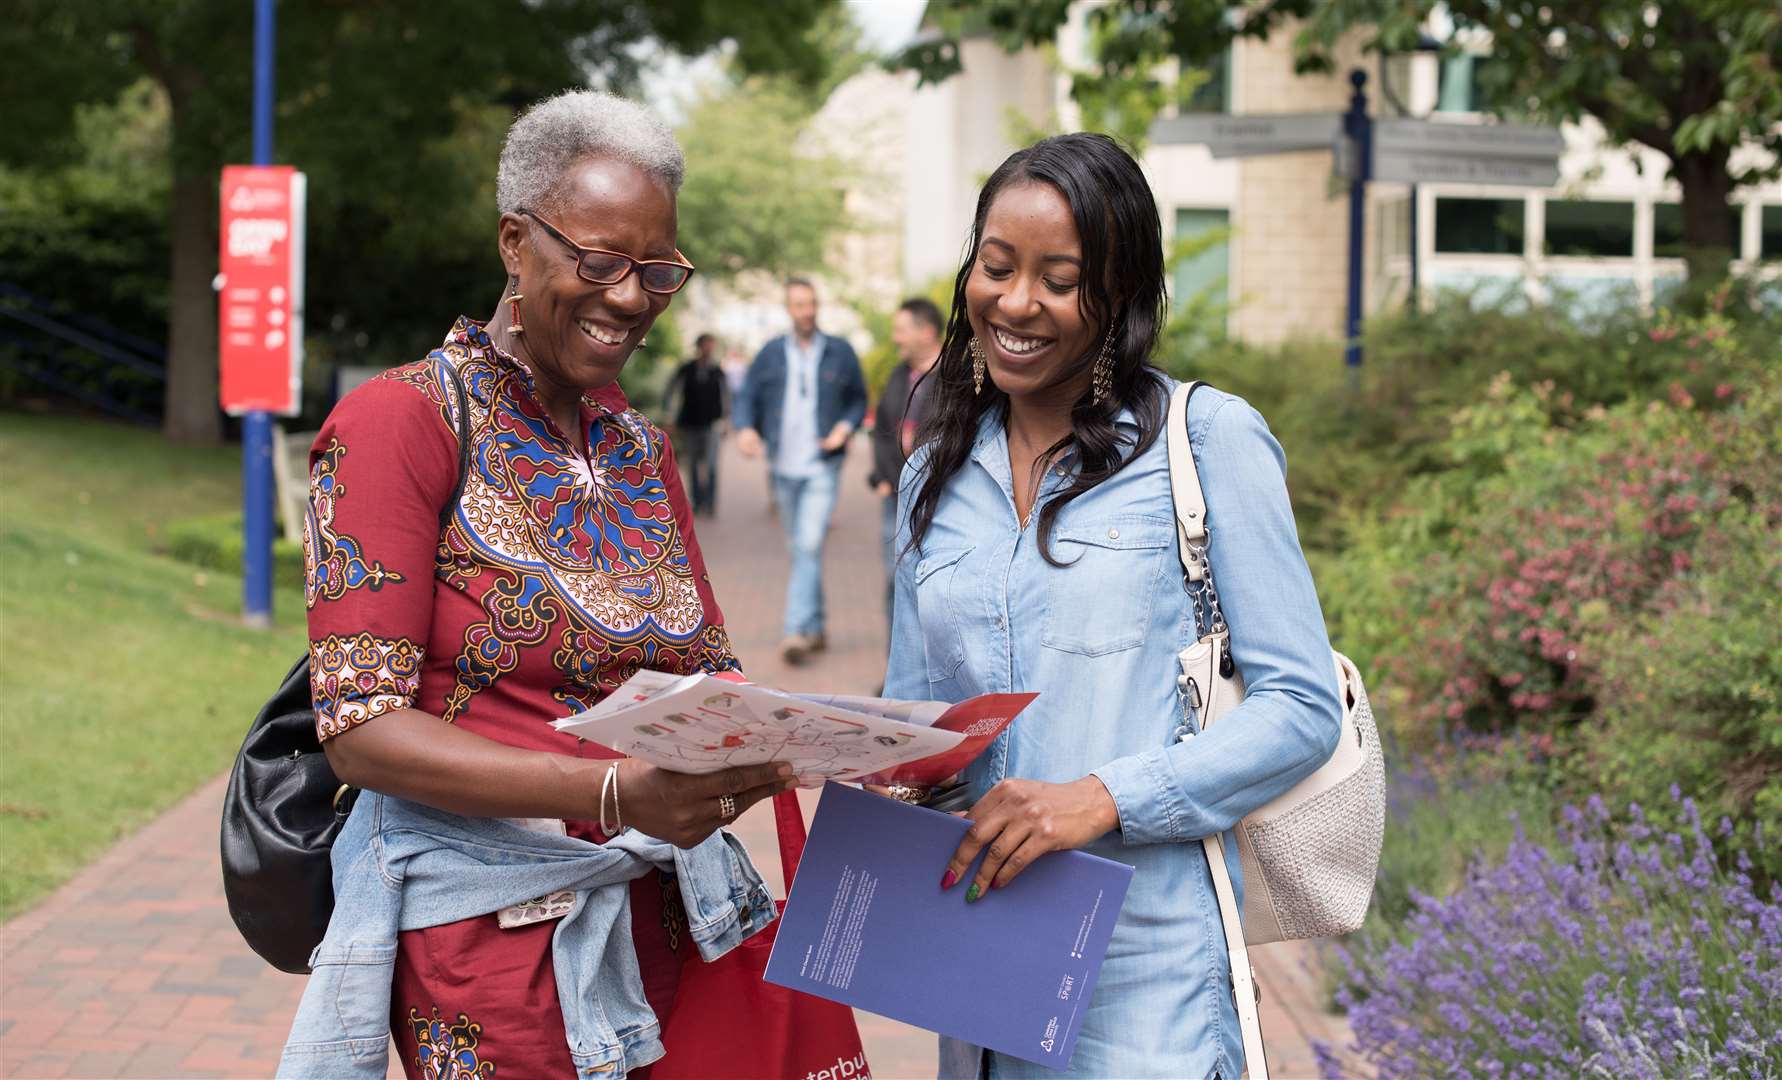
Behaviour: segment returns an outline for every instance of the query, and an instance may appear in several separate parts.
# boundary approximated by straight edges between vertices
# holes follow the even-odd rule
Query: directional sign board
[[[1552,187],[1560,179],[1559,160],[1565,144],[1558,128],[1510,124],[1476,125],[1387,118],[1373,122],[1373,179],[1392,182],[1449,182],[1541,187]]]
[[[1153,142],[1161,144],[1206,144],[1215,158],[1235,157],[1329,149],[1342,132],[1342,115],[1336,113],[1234,116],[1213,114],[1191,114],[1162,118],[1155,122],[1150,133]]]
[[[300,411],[300,381],[303,353],[303,315],[305,175],[288,166],[225,166],[222,177],[219,294],[220,399],[222,407],[233,416],[259,410],[292,417]]]
[[[1547,188],[1558,183],[1561,173],[1556,159],[1511,158],[1485,155],[1417,152],[1376,148],[1373,163],[1372,179],[1380,181],[1411,183],[1445,182]]]

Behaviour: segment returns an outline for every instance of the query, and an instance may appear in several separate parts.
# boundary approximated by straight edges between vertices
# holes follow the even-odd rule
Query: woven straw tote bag
[[[1246,889],[1240,918],[1225,858],[1221,835],[1202,839],[1213,879],[1232,965],[1233,987],[1251,1078],[1267,1080],[1256,1007],[1257,995],[1246,947],[1278,941],[1341,935],[1359,929],[1368,907],[1383,840],[1385,805],[1383,754],[1360,672],[1346,656],[1332,653],[1343,709],[1340,740],[1331,757],[1315,772],[1281,796],[1244,818],[1234,829]],[[1181,559],[1195,608],[1197,638],[1179,653],[1178,686],[1201,731],[1218,722],[1244,699],[1244,684],[1229,655],[1229,640],[1208,557],[1210,539],[1205,502],[1187,431],[1187,403],[1198,382],[1179,385],[1170,402],[1167,443]]]

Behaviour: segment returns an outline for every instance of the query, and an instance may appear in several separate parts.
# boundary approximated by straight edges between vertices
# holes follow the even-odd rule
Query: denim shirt
[[[1065,567],[1046,564],[1036,546],[1037,525],[1017,523],[1005,427],[994,413],[984,419],[969,458],[948,484],[921,548],[902,554],[897,570],[893,637],[885,694],[954,701],[989,692],[1038,691],[1039,697],[966,772],[974,801],[1005,777],[1067,783],[1094,772],[1114,798],[1120,827],[1085,850],[1133,865],[1135,873],[1077,1043],[1069,1075],[1237,1078],[1244,1064],[1217,904],[1199,838],[1223,832],[1315,770],[1335,749],[1342,715],[1327,636],[1285,489],[1285,456],[1259,414],[1242,400],[1204,386],[1191,399],[1187,423],[1206,498],[1211,563],[1247,698],[1216,726],[1184,743],[1190,722],[1176,685],[1176,654],[1196,633],[1177,547],[1165,434],[1114,476],[1068,504],[1057,517],[1050,550]],[[977,1076],[983,1055],[977,1047],[942,1039],[941,1075]],[[900,486],[900,553],[908,543],[910,506],[927,460],[927,446],[906,466]],[[992,1054],[994,1076],[1051,1077],[1058,1073],[1015,1058]],[[1051,468],[1041,483],[1042,500],[1067,485],[1069,463]],[[1139,430],[1127,412],[1116,424],[1132,445]],[[1227,844],[1229,870],[1242,889],[1235,842]]]
[[[569,1046],[578,1074],[620,1077],[663,1056],[659,1022],[646,1002],[630,933],[628,882],[657,867],[676,874],[692,939],[709,962],[775,919],[772,899],[738,840],[721,831],[688,851],[630,830],[602,846],[497,820],[464,817],[368,791],[362,793],[332,848],[335,909],[324,939],[312,955],[310,976],[279,1065],[279,1077],[382,1078],[386,1073],[390,1028],[390,999],[399,932],[475,917],[555,891],[576,890],[576,905],[559,921],[553,936],[553,962]]]

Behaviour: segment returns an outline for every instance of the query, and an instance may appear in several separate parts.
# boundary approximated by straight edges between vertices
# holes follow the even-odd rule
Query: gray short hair
[[[633,164],[663,182],[671,192],[678,192],[685,170],[683,154],[672,132],[651,109],[634,102],[601,91],[566,91],[532,105],[509,127],[499,161],[497,180],[497,208],[503,214],[523,207],[549,213],[559,208],[562,178],[571,167],[593,158],[613,158]]]

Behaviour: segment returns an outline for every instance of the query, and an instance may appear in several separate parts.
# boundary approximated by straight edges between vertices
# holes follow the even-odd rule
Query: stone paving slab
[[[224,781],[219,777],[97,860],[41,904],[0,927],[0,1077],[251,1077],[271,1075],[304,981],[265,965],[245,947],[228,917],[221,893],[217,825]],[[787,560],[777,521],[768,512],[762,464],[724,453],[718,516],[700,521],[699,534],[734,643],[751,678],[795,689],[873,692],[882,681],[885,638],[878,499],[865,486],[867,449],[862,441],[849,455],[826,568],[830,649],[806,667],[787,669],[776,656]],[[1274,1076],[1315,1076],[1307,1039],[1345,1040],[1343,1023],[1318,1008],[1316,983],[1296,946],[1272,946],[1256,954]],[[933,1035],[868,1013],[857,1014],[873,1072],[883,1079],[934,1076],[936,1057]],[[779,871],[770,811],[764,805],[743,815],[736,827],[778,893]]]

